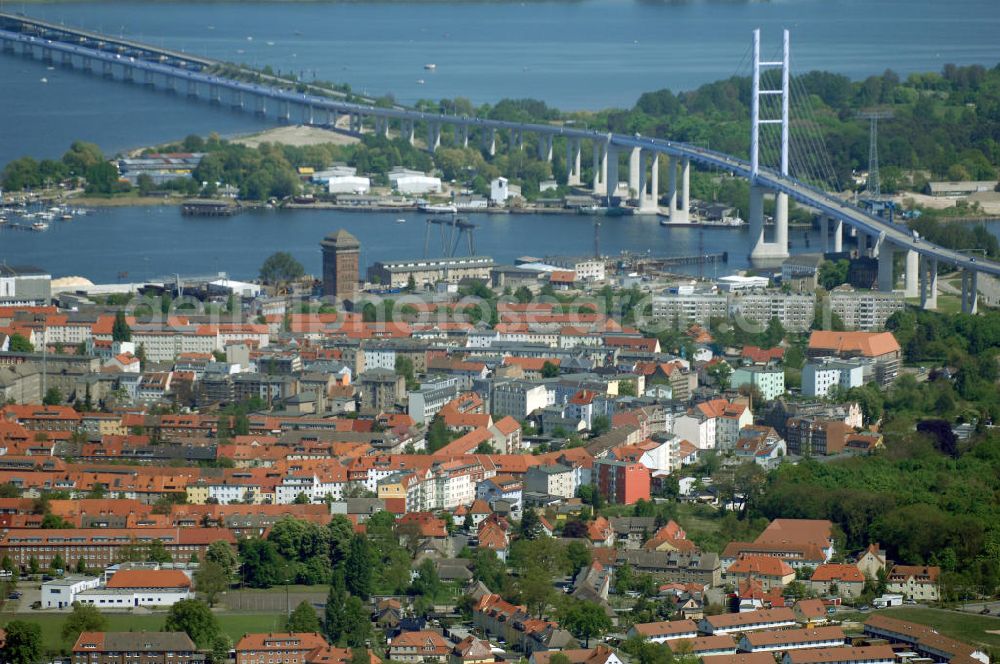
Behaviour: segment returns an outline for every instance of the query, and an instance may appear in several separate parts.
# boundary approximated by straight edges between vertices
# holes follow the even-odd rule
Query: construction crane
[[[454,216],[450,218],[428,218],[425,231],[424,257],[428,258],[431,229],[433,225],[438,226],[440,233],[442,257],[453,257],[464,235],[467,239],[470,257],[476,255],[474,236],[476,225],[458,217]]]

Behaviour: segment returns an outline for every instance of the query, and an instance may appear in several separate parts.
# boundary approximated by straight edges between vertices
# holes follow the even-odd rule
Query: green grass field
[[[284,614],[220,612],[216,614],[223,631],[230,636],[234,643],[245,633],[277,631],[283,627],[285,619]],[[9,621],[17,619],[33,622],[41,625],[44,647],[49,650],[56,651],[68,646],[63,644],[60,632],[67,614],[46,613],[30,614],[20,614],[2,613],[0,617],[0,624],[6,625]],[[108,631],[159,631],[164,627],[165,612],[146,615],[116,614],[106,614],[108,621]]]

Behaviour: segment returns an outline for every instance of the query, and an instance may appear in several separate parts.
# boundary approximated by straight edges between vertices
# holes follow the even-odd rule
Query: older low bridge
[[[491,156],[497,150],[498,134],[504,134],[511,149],[524,149],[527,137],[533,141],[541,159],[552,160],[555,140],[565,143],[567,183],[582,185],[582,161],[586,146],[593,163],[591,187],[595,195],[612,197],[618,192],[620,153],[627,153],[628,194],[641,214],[665,214],[674,223],[688,223],[690,200],[690,168],[692,162],[748,179],[751,185],[749,219],[751,234],[750,258],[759,260],[780,259],[788,256],[788,199],[794,200],[820,213],[823,250],[841,251],[846,226],[856,232],[861,249],[878,259],[878,285],[881,290],[892,290],[896,285],[892,262],[897,253],[905,254],[904,292],[907,297],[919,297],[923,307],[936,308],[938,264],[949,265],[962,272],[962,311],[975,312],[977,304],[977,280],[980,272],[1000,277],[1000,264],[934,245],[912,234],[909,229],[872,214],[789,174],[789,104],[790,96],[789,34],[785,30],[781,60],[761,60],[759,31],[754,31],[752,68],[751,151],[750,161],[695,145],[641,136],[604,132],[564,125],[526,123],[428,113],[398,107],[386,108],[228,78],[214,73],[223,63],[117,37],[89,32],[8,13],[0,13],[0,50],[23,55],[150,87],[158,86],[199,99],[265,115],[271,113],[287,123],[298,117],[303,124],[339,127],[346,124],[348,132],[359,135],[368,130],[388,137],[392,129],[414,145],[419,129],[431,153],[441,146],[443,137],[462,147],[476,139]],[[773,167],[762,164],[761,130],[771,124],[780,125],[779,163]],[[774,228],[770,241],[765,238],[764,198],[774,196]],[[763,89],[761,70],[780,69],[780,88]],[[666,197],[660,197],[660,159],[668,160]],[[775,98],[779,104],[761,104]]]

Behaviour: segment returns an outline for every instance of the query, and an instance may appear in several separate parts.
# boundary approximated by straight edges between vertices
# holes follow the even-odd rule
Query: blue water
[[[51,271],[54,276],[82,275],[98,283],[115,282],[119,272],[128,272],[128,280],[157,279],[174,274],[201,275],[224,271],[234,278],[254,278],[266,257],[278,250],[291,252],[312,274],[321,274],[320,240],[328,233],[343,227],[360,239],[362,269],[378,260],[409,258],[423,256],[426,230],[425,215],[405,214],[407,224],[395,223],[401,214],[367,213],[301,210],[259,210],[228,218],[183,217],[177,207],[131,207],[100,209],[70,222],[52,222],[49,230],[41,233],[0,229],[0,261],[11,263],[32,263]],[[512,263],[518,256],[556,254],[593,255],[593,218],[577,215],[533,215],[473,214],[462,216],[476,224],[475,245],[478,254],[491,256],[499,263]],[[653,217],[601,218],[600,241],[602,254],[615,255],[625,250],[663,256],[729,251],[729,262],[718,267],[719,277],[747,264],[748,230],[726,229],[663,228]],[[807,251],[804,231],[791,230],[792,251]],[[441,256],[440,232],[436,227],[430,236],[429,256]],[[809,233],[813,251],[818,251],[819,236],[813,231]],[[704,267],[703,276],[716,277],[715,267]],[[698,276],[699,268],[690,267],[687,271]],[[465,252],[467,245],[463,242],[458,253]]]
[[[666,87],[679,90],[745,72],[751,29],[762,27],[766,56],[778,49],[781,27],[792,30],[793,70],[823,68],[859,78],[891,68],[899,72],[939,71],[946,62],[994,64],[999,60],[1000,6],[996,0],[778,0],[763,2],[732,0],[588,0],[557,2],[415,2],[297,3],[291,2],[149,3],[125,2],[22,5],[7,2],[5,9],[135,38],[212,57],[295,72],[301,76],[346,82],[368,95],[391,93],[402,102],[463,96],[480,105],[508,97],[536,97],[565,110],[631,106],[642,92]],[[55,70],[11,56],[0,56],[0,164],[20,155],[56,156],[78,137],[98,142],[107,152],[212,130],[227,134],[258,128],[263,122],[246,115],[66,71]],[[424,71],[425,63],[438,64],[435,72]]]

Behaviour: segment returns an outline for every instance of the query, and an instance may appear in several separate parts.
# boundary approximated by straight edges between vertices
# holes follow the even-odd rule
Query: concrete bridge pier
[[[670,221],[676,223],[687,223],[690,218],[690,161],[686,159],[679,159],[673,158],[668,169],[669,175],[669,195]],[[678,192],[678,169],[680,169],[680,189]]]
[[[232,99],[232,104],[231,104],[233,108],[241,109],[241,110],[245,108],[243,93],[240,89],[234,92]]]
[[[415,144],[415,122],[412,120],[404,120],[403,124],[402,133],[405,138],[411,146]]]
[[[267,112],[267,104],[266,97],[262,96],[257,96],[257,108],[256,113],[261,116],[266,116]]]
[[[788,213],[789,203],[787,194],[780,192],[776,194],[775,200],[776,206],[774,243],[779,247],[784,249],[784,253],[787,257],[788,251]]]
[[[511,130],[511,140],[516,146],[518,150],[523,150],[524,146],[524,139],[523,130],[519,129]]]
[[[493,128],[489,128],[484,134],[483,138],[484,148],[490,156],[495,156],[496,152],[496,130]]]
[[[102,61],[102,77],[109,79],[113,78],[113,74],[112,67],[111,63],[106,61]]]
[[[60,58],[60,64],[64,67],[71,68],[73,65],[72,55],[70,53],[62,52]]]
[[[190,98],[198,98],[197,83],[189,79],[186,86],[187,90],[187,96]]]
[[[433,153],[440,147],[441,131],[441,126],[437,123],[430,123],[428,126],[428,131],[427,146],[429,151]]]
[[[88,72],[88,73],[93,71],[93,59],[85,56],[82,59],[81,66],[82,70]]]
[[[134,68],[126,65],[122,67],[122,80],[128,82],[134,82]]]
[[[553,136],[550,134],[538,134],[538,159],[551,163],[553,156]]]
[[[283,110],[281,113],[281,119],[284,123],[289,124],[291,120],[291,103],[287,101],[284,103]]]
[[[216,85],[209,85],[209,100],[211,104],[216,105],[221,105],[222,100],[221,97],[221,89]]]
[[[677,165],[676,158],[668,156],[667,173],[668,171],[668,209],[671,221],[674,221],[673,215],[677,205]]]
[[[937,260],[924,257],[920,257],[920,296],[921,308],[926,309],[933,310],[937,309]]]
[[[838,219],[833,219],[833,252],[839,253],[843,251],[843,221]]]
[[[968,314],[976,314],[978,310],[978,272],[974,270],[962,270],[961,312]]]
[[[657,214],[659,210],[659,153],[653,152],[649,157],[649,174],[647,178],[647,155],[643,154],[640,159],[641,164],[639,194],[638,201],[640,213]]]
[[[43,62],[50,65],[53,64],[53,50],[49,49],[43,47],[41,51],[41,58]]]
[[[460,133],[461,139],[461,143],[463,148],[468,148],[469,142],[469,125],[462,125],[458,128]]]
[[[566,160],[567,168],[567,184],[571,186],[577,186],[581,184],[581,141],[578,139],[569,138],[566,143],[567,151],[567,156]]]
[[[593,144],[593,183],[592,190],[594,195],[606,195],[608,191],[607,186],[608,164],[608,143],[603,141],[597,141],[595,140]]]
[[[629,159],[629,177],[628,181],[629,195],[638,201],[641,197],[640,186],[644,176],[644,169],[645,165],[643,161],[642,149],[639,147],[633,147],[630,152]]]
[[[302,116],[303,120],[303,124],[311,125],[315,124],[314,109],[311,104],[306,104],[308,105],[303,106],[303,114]]]
[[[610,199],[616,195],[619,183],[619,154],[617,148],[609,144],[606,150],[606,159],[607,163],[606,170],[606,195],[608,198],[609,207],[612,202]]]
[[[155,87],[154,77],[153,73],[149,70],[143,70],[143,85],[150,88]]]
[[[919,287],[918,283],[920,258],[918,253],[913,250],[907,250],[905,258],[904,297],[909,298],[916,298],[919,294]]]
[[[897,249],[885,241],[879,249],[878,264],[878,274],[877,281],[879,291],[886,292],[893,292],[895,285],[894,262],[894,256]]]

